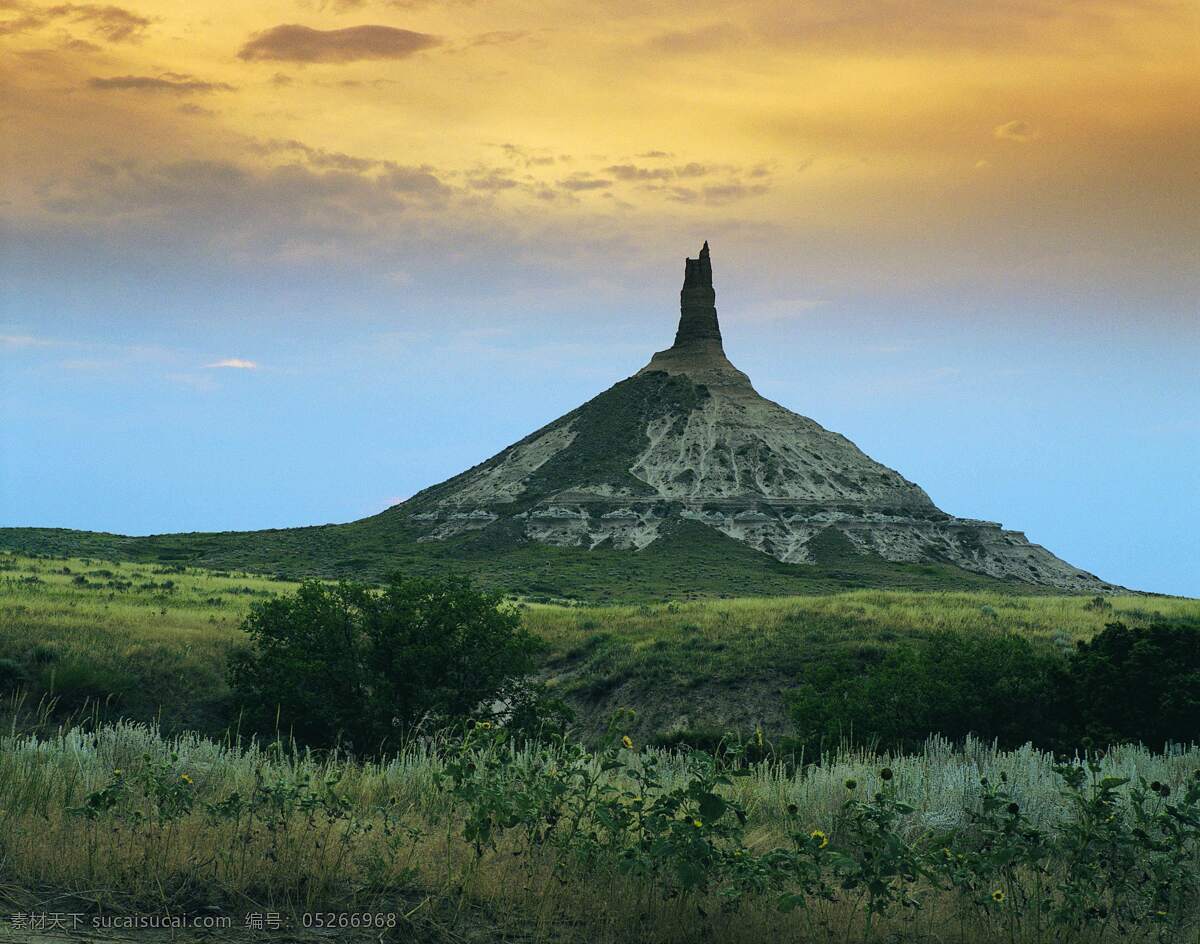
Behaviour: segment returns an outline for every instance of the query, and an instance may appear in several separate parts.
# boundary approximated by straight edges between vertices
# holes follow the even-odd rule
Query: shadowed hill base
[[[994,590],[1028,593],[1050,590],[989,577],[946,564],[904,564],[858,553],[841,533],[831,528],[815,540],[815,563],[786,564],[704,525],[684,520],[673,524],[655,544],[641,552],[600,546],[591,550],[538,544],[508,533],[505,521],[439,542],[421,542],[392,510],[355,523],[251,532],[194,533],[136,537],[60,529],[0,529],[0,550],[275,573],[292,579],[311,576],[373,580],[395,571],[420,575],[459,573],[472,575],[481,585],[515,595],[578,599],[595,602],[726,596],[801,594],[865,588],[928,590]]]

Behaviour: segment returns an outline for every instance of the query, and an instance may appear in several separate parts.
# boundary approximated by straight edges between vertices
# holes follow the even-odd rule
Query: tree
[[[340,743],[359,752],[373,752],[410,734],[420,723],[503,716],[508,705],[529,706],[531,687],[527,682],[540,643],[521,626],[519,615],[495,594],[477,591],[466,578],[426,579],[395,575],[380,589],[356,583],[305,582],[295,593],[255,605],[243,625],[251,644],[230,654],[230,683],[243,709],[261,729],[289,732],[303,742],[325,746]]]
[[[1193,620],[1157,621],[1143,628],[1131,628],[1120,622],[1111,623],[1091,640],[1078,643],[1067,671],[1067,681],[1073,704],[1075,728],[1098,747],[1123,741],[1139,741],[1158,751],[1168,742],[1187,743],[1200,739],[1200,622]]]
[[[1057,738],[1059,709],[1053,686],[1054,673],[1061,661],[1051,653],[1040,651],[1025,638],[1009,633],[937,631],[920,643],[900,643],[872,664],[860,665],[845,657],[813,666],[789,696],[797,737],[808,753],[817,753],[846,741],[858,744],[875,744],[884,749],[919,750],[927,736],[937,733],[958,742],[970,734],[999,741],[1003,747],[1015,747],[1029,740],[1048,745]]]

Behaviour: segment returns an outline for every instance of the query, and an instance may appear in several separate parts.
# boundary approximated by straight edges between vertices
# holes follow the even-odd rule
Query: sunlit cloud
[[[1020,120],[1013,120],[997,126],[993,129],[993,136],[998,139],[1023,143],[1031,141],[1038,137],[1037,133],[1027,122]]]
[[[249,360],[235,357],[223,359],[203,366],[207,369],[225,369],[254,370],[259,369],[260,365],[256,362]]]

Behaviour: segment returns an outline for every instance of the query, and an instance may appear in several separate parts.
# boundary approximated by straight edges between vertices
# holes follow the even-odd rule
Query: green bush
[[[533,671],[538,642],[521,627],[517,612],[501,605],[500,595],[476,591],[467,579],[404,578],[396,575],[379,590],[351,582],[333,586],[309,580],[293,594],[256,604],[244,624],[252,645],[230,655],[230,687],[259,730],[277,728],[306,743],[324,746],[339,743],[358,752],[372,752],[411,733],[421,723],[441,723],[465,717],[500,718],[515,704],[527,722],[530,717],[528,675]]]
[[[1072,724],[1079,736],[1098,746],[1125,741],[1139,741],[1157,750],[1169,742],[1182,743],[1200,740],[1200,626],[1195,621],[1163,622],[1133,629],[1120,622],[1112,623],[1089,641],[1079,643],[1071,659],[1066,678],[1072,710]]]
[[[800,684],[790,695],[792,715],[799,743],[810,756],[841,743],[876,744],[885,749],[918,750],[932,732],[958,741],[970,734],[999,740],[1004,746],[1018,746],[1030,740],[1043,744],[1056,741],[1061,731],[1054,679],[1062,658],[1039,650],[1025,638],[1012,634],[991,633],[967,634],[941,630],[921,644],[902,644],[882,653],[860,653],[858,661],[848,656],[808,668]]]
[[[0,693],[6,693],[23,688],[29,683],[29,674],[21,664],[11,659],[0,659]]]
[[[883,653],[865,650],[810,668],[789,697],[798,745],[810,756],[843,743],[878,746],[884,749],[919,750],[930,733],[959,741],[971,734],[1011,748],[1027,742],[1066,752],[1138,741],[1157,751],[1169,743],[1189,743],[1200,739],[1200,623],[1160,621],[1138,629],[1116,622],[1066,655],[1013,634],[938,632],[921,644],[906,643]]]

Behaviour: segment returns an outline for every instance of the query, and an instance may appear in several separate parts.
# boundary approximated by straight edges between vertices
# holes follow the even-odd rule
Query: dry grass
[[[552,849],[532,856],[514,856],[506,843],[480,861],[460,836],[462,821],[436,783],[437,744],[422,743],[380,763],[360,764],[257,744],[223,745],[194,736],[164,738],[145,725],[123,724],[0,738],[0,851],[7,904],[16,911],[53,896],[80,910],[179,912],[214,907],[231,914],[249,910],[395,912],[405,916],[401,926],[454,937],[486,923],[498,940],[619,942],[650,941],[674,944],[707,939],[741,944],[769,940],[860,941],[863,915],[854,901],[822,904],[791,914],[780,913],[770,898],[754,899],[728,914],[715,899],[664,899],[651,883],[636,882],[612,866],[581,868]],[[962,826],[962,810],[978,798],[979,776],[1006,773],[1025,810],[1047,825],[1063,814],[1050,756],[1036,751],[999,752],[974,742],[961,751],[934,741],[920,757],[851,753],[801,775],[762,765],[735,786],[752,820],[751,846],[763,849],[785,841],[785,806],[795,802],[804,826],[829,828],[851,776],[870,792],[883,765],[894,769],[898,794],[914,806],[913,834]],[[267,825],[204,811],[204,805],[274,785],[333,781],[348,807],[344,818],[292,810]],[[105,814],[93,820],[68,812],[114,781],[114,770],[131,783],[160,767],[165,784],[190,780],[191,810],[177,818],[155,819],[152,806],[131,800],[123,817]],[[933,894],[923,912],[890,921],[900,940],[984,942],[999,932],[992,919],[962,917],[949,897]],[[1104,757],[1104,774],[1145,776],[1180,787],[1200,763],[1200,749],[1167,757],[1125,747]],[[679,755],[659,754],[668,784],[684,781],[688,761]]]

